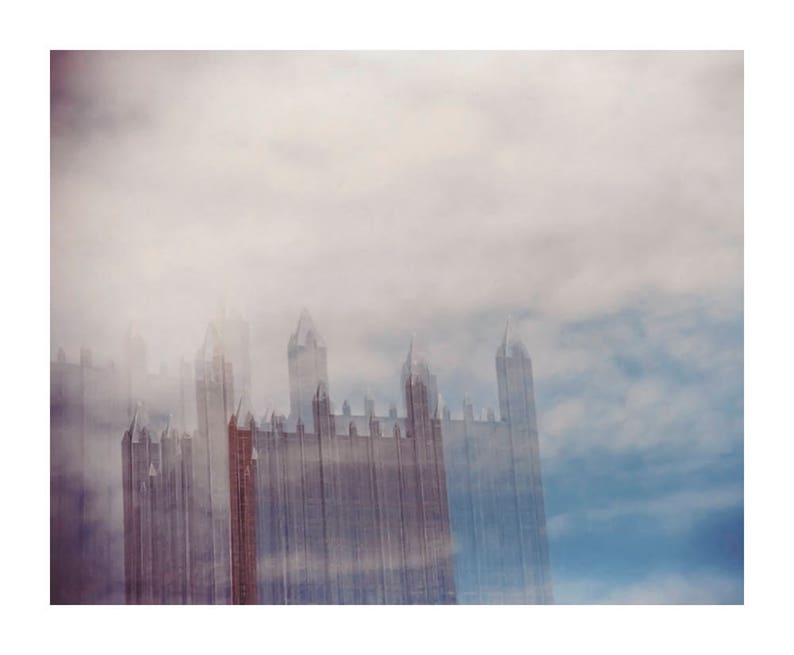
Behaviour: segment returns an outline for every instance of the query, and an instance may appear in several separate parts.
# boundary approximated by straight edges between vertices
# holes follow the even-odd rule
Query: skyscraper
[[[215,325],[211,323],[207,329],[205,340],[196,357],[196,403],[198,418],[198,430],[192,448],[193,481],[195,498],[191,558],[192,565],[196,569],[192,578],[194,602],[225,604],[231,603],[231,551],[229,485],[228,422],[233,410],[233,368],[226,358],[224,347]]]
[[[118,436],[127,424],[122,377],[115,365],[99,366],[95,364],[90,349],[81,348],[79,362],[70,362],[60,348],[50,368],[51,455],[50,488],[50,597],[53,604],[78,603],[117,603],[123,600],[123,570],[122,517]]]
[[[290,425],[295,425],[299,418],[310,432],[314,429],[312,403],[318,387],[321,383],[328,385],[327,360],[325,342],[315,327],[307,310],[303,309],[295,332],[291,335],[288,345],[288,356],[290,395]]]
[[[552,603],[553,599],[551,586],[544,499],[541,472],[531,359],[525,345],[511,333],[511,322],[508,318],[502,343],[497,350],[496,367],[501,421],[507,426],[509,439],[504,452],[506,462],[509,457],[512,489],[515,495],[515,513],[519,536],[518,542],[525,585],[534,590],[534,600],[539,603]]]
[[[257,452],[253,446],[254,420],[250,413],[245,417],[249,430],[237,430],[238,417],[243,418],[239,405],[236,414],[231,417],[228,433],[229,441],[230,507],[231,538],[232,588],[232,603],[237,604],[257,604],[257,589],[256,504],[257,500],[255,488]]]
[[[468,398],[464,401],[462,422],[445,417],[442,423],[450,500],[449,504],[456,549],[456,579],[459,603],[553,603],[537,431],[531,362],[525,346],[512,333],[509,319],[503,339],[496,353],[497,384],[500,408],[500,421],[496,421],[493,411],[487,411],[484,420],[475,420],[473,407]]]
[[[127,604],[183,604],[189,601],[188,566],[188,496],[190,492],[189,470],[182,458],[181,442],[185,439],[167,427],[158,440],[154,438],[137,409],[129,427],[122,439],[122,475],[123,485],[125,597]]]
[[[251,392],[250,336],[250,329],[246,320],[237,311],[227,312],[226,307],[222,303],[218,315],[210,321],[222,344],[226,362],[232,364],[233,376],[233,386],[237,394]]]
[[[553,603],[531,365],[526,347],[512,333],[509,321],[495,357],[500,416],[489,408],[476,411],[466,396],[461,419],[454,419],[436,391],[436,379],[412,339],[401,372],[405,416],[399,416],[393,402],[381,416],[368,395],[359,416],[344,399],[341,414],[333,414],[325,369],[325,347],[305,310],[287,348],[292,399],[297,399],[289,420],[273,411],[256,425],[245,390],[233,411],[233,369],[214,323],[210,324],[195,363],[198,429],[192,437],[166,428],[158,441],[137,415],[123,439],[125,571],[127,602],[327,604]],[[315,382],[309,426],[303,420],[306,385]],[[88,352],[83,354],[83,368],[91,364]]]
[[[246,588],[253,570],[245,554],[255,542],[259,602],[282,604],[455,603],[455,585],[440,420],[430,415],[426,382],[430,367],[410,352],[404,390],[408,417],[375,417],[373,404],[368,403],[365,415],[332,414],[326,380],[319,380],[312,401],[312,430],[305,428],[299,403],[295,406],[295,429],[290,431],[274,413],[268,422],[257,427],[252,417],[233,416],[229,424],[229,444],[237,452],[230,476],[238,482],[231,492],[234,590]],[[290,342],[290,373],[316,353],[317,336],[305,312]],[[296,380],[291,374],[291,387],[303,392],[309,374],[316,375],[316,367],[307,367]],[[256,507],[255,540],[248,526],[247,507]],[[253,491],[246,481],[248,468],[256,473]],[[252,492],[257,496],[254,503],[247,499]]]
[[[431,416],[435,416],[438,402],[437,378],[426,366],[421,369],[420,374],[428,394],[429,402],[429,411]],[[411,376],[411,368],[412,362],[423,359],[424,355],[420,354],[416,346],[416,337],[412,335],[409,347],[408,353],[402,367],[401,376],[401,395],[404,394],[407,379]],[[407,413],[408,407],[403,405],[404,409]],[[403,402],[405,402],[405,396],[403,395]]]

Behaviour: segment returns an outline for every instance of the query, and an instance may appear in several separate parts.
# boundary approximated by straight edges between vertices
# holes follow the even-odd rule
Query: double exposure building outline
[[[362,414],[353,414],[346,399],[339,414],[334,414],[329,396],[326,345],[307,311],[303,310],[287,348],[290,396],[289,417],[272,412],[258,423],[248,408],[247,387],[235,395],[235,372],[216,324],[210,324],[195,367],[197,428],[193,435],[164,432],[158,441],[134,423],[124,436],[124,448],[136,465],[125,464],[125,551],[143,554],[125,558],[125,576],[142,578],[127,584],[127,602],[260,603],[313,604],[552,603],[552,594],[531,363],[526,347],[513,333],[509,320],[495,357],[500,419],[490,410],[478,420],[468,399],[464,400],[462,418],[453,418],[438,393],[438,382],[412,340],[400,375],[405,414],[399,417],[393,403],[382,417],[367,393]],[[164,565],[162,556],[146,559],[150,543],[168,544],[169,561],[176,562],[174,543],[183,544],[187,560],[178,577],[185,589],[170,579],[157,588],[146,575]],[[130,529],[128,513],[136,517],[133,498],[145,490],[151,506],[143,516],[153,525]]]

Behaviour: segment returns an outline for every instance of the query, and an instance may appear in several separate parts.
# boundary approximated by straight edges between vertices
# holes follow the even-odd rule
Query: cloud
[[[741,289],[742,59],[737,53],[99,53],[56,53],[53,104],[52,338],[74,352],[82,341],[113,357],[127,320],[137,317],[157,359],[188,355],[200,342],[203,324],[222,293],[247,314],[256,332],[255,399],[285,396],[284,344],[301,305],[310,306],[329,343],[333,385],[343,393],[361,378],[387,383],[386,354],[372,347],[374,335],[389,335],[403,350],[406,332],[447,324],[450,332],[432,335],[432,351],[455,333],[465,334],[479,316],[531,312],[554,326],[600,316],[654,298],[700,298],[712,306],[733,306]]]
[[[706,571],[688,575],[676,574],[653,575],[638,581],[621,585],[588,578],[559,581],[555,583],[557,603],[569,604],[742,604],[744,596],[742,575],[711,574]]]
[[[662,496],[657,495],[649,498],[639,499],[614,499],[607,505],[599,507],[589,507],[576,513],[564,513],[551,516],[548,521],[549,536],[554,539],[575,532],[583,525],[604,524],[608,525],[624,519],[643,519],[652,521],[656,532],[688,532],[698,520],[715,511],[743,507],[743,490],[741,485],[732,484],[695,490],[690,489]]]

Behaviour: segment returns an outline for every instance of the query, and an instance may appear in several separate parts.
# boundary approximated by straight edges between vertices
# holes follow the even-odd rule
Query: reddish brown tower
[[[253,447],[253,437],[255,426],[251,417],[248,429],[242,429],[237,426],[238,415],[233,415],[230,420],[228,433],[229,443],[231,543],[232,575],[232,604],[257,604],[256,523],[256,493],[255,489],[256,463],[256,452]]]

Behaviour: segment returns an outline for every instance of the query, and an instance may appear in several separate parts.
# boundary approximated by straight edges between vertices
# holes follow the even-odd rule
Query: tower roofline
[[[528,357],[528,351],[523,341],[515,333],[513,326],[513,320],[512,315],[508,315],[506,321],[505,328],[502,341],[497,350],[497,357],[509,357],[516,348],[526,357]]]
[[[203,343],[197,354],[197,359],[205,361],[213,356],[217,352],[223,353],[223,342],[221,336],[213,322],[211,320],[208,324]]]
[[[416,333],[412,332],[409,344],[408,352],[403,367],[403,371],[406,378],[417,375],[429,374],[429,365],[426,358],[421,350],[416,347]]]
[[[137,403],[134,411],[132,419],[130,425],[129,430],[131,437],[133,437],[137,426],[138,417],[139,413],[140,403]]]
[[[290,345],[305,346],[310,336],[311,336],[318,346],[325,347],[324,340],[317,330],[307,309],[304,306],[301,310],[298,323],[295,331],[290,338]]]

